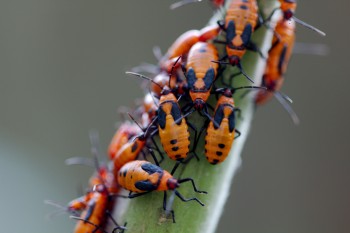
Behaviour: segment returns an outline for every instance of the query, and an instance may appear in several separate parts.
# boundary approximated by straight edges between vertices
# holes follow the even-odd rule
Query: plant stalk
[[[144,196],[129,200],[120,198],[116,199],[116,207],[114,217],[120,223],[127,222],[127,232],[134,233],[178,233],[182,232],[197,233],[214,233],[223,210],[230,191],[230,187],[235,174],[240,166],[243,147],[248,135],[255,108],[253,101],[256,91],[250,91],[243,99],[241,96],[244,91],[237,91],[234,97],[236,106],[242,110],[242,117],[236,120],[236,128],[242,133],[240,137],[235,139],[229,155],[224,162],[216,165],[209,164],[205,158],[204,151],[204,144],[203,135],[197,146],[196,152],[200,159],[200,161],[193,159],[185,166],[180,165],[183,170],[179,169],[174,175],[177,179],[180,174],[182,178],[190,177],[194,179],[198,189],[207,191],[208,195],[195,193],[190,183],[184,183],[177,189],[185,198],[196,197],[205,204],[204,208],[194,201],[185,203],[174,196],[173,192],[168,191],[168,203],[172,203],[172,207],[175,212],[176,223],[173,223],[170,216],[166,217],[162,207],[163,199],[163,192],[153,192]],[[242,65],[246,73],[253,78],[255,86],[260,86],[265,67],[265,60],[257,53],[248,51],[242,60]],[[270,47],[273,35],[272,30],[268,30],[265,26],[260,26],[260,28],[254,32],[252,39],[266,56]],[[275,0],[259,1],[259,7],[264,10],[264,14],[268,15],[277,5]],[[200,130],[205,120],[202,116],[195,113],[189,117],[189,121],[194,123],[198,130]],[[238,72],[236,67],[227,66],[219,79],[228,79],[231,74]],[[234,81],[233,86],[238,87],[252,84],[245,79],[244,76],[238,76]],[[175,162],[167,158],[160,166],[164,169],[170,172]],[[219,11],[209,20],[209,25],[216,24],[217,21],[225,18]],[[218,46],[220,56],[226,52],[224,46]],[[215,106],[215,98],[211,100],[212,106]],[[226,1],[226,10],[231,1]],[[273,16],[272,21],[277,20]]]

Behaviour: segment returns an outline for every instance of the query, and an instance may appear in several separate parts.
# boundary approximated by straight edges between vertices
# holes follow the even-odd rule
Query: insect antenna
[[[154,46],[152,50],[153,54],[158,61],[159,62],[162,58],[163,56],[161,50],[159,46]]]
[[[242,86],[240,87],[231,89],[232,93],[234,93],[238,90],[245,89],[258,89],[267,90],[267,89],[266,87],[254,86]]]
[[[143,131],[145,130],[141,127],[141,126],[134,118],[129,112],[127,112],[128,116],[132,119],[132,122],[133,120],[135,124]]]
[[[170,5],[170,9],[173,10],[175,9],[191,3],[201,2],[203,0],[181,0],[183,1],[179,1],[174,3]]]
[[[238,70],[239,68],[239,70],[250,82],[254,83],[254,82],[245,72],[241,64],[242,63],[238,63],[237,65],[236,63]],[[222,61],[212,61],[210,62],[221,64],[227,65],[231,65],[231,63],[230,62]]]
[[[64,212],[68,213],[67,212],[77,216],[80,214],[78,212],[74,210],[70,210],[65,206],[63,206],[63,205],[51,200],[44,200],[44,203],[49,205],[53,206],[58,209],[58,210],[51,213],[47,215],[48,220],[49,219],[53,219],[55,216],[63,214]]]
[[[309,24],[299,19],[294,16],[291,18],[293,18],[295,22],[315,32],[322,36],[326,36],[326,33]]]
[[[240,71],[250,82],[254,83],[254,81],[247,75],[243,69],[243,66],[242,68],[241,63],[238,63],[237,66]]]
[[[149,81],[150,81],[155,84],[162,89],[164,88],[159,84],[155,82],[155,81],[148,77],[144,75],[138,73],[132,72],[127,71],[126,73],[125,71],[126,74],[135,76],[139,77],[143,79],[145,79]]]
[[[179,56],[175,62],[174,63],[171,69],[171,71],[169,75],[169,79],[168,86],[170,89],[171,87],[170,88],[171,78],[173,74],[174,69],[176,65],[181,58],[183,56]]]
[[[288,103],[284,97],[282,96],[280,92],[274,92],[274,95],[276,98],[280,103],[283,107],[288,113],[292,120],[295,125],[299,125],[300,121],[297,115],[292,108]]]
[[[65,164],[70,166],[71,165],[82,165],[90,167],[95,167],[95,165],[93,161],[92,160],[92,159],[84,157],[73,157],[69,158],[65,160]]]

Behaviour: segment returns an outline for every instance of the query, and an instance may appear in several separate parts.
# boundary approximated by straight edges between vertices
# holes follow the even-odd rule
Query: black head
[[[293,11],[289,9],[290,10],[287,10],[283,12],[284,18],[284,19],[288,20],[293,17],[294,13]]]
[[[94,186],[93,189],[94,192],[105,193],[107,192],[107,189],[105,185],[101,184],[98,184]]]
[[[204,99],[195,99],[194,104],[194,108],[197,110],[202,110],[204,107],[206,103],[202,100]]]
[[[223,95],[226,97],[232,98],[233,94],[231,90],[232,89],[227,88],[223,90]]]
[[[169,178],[167,181],[167,186],[169,190],[173,190],[179,187],[180,186],[177,180],[173,178]]]
[[[233,66],[235,66],[239,64],[240,64],[240,58],[237,56],[230,56],[228,59],[229,63]]]

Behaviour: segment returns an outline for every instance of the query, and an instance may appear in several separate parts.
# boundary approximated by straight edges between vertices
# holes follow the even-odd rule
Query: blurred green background
[[[72,156],[90,156],[88,131],[93,128],[100,132],[102,148],[106,148],[113,134],[118,119],[117,108],[123,105],[132,106],[135,98],[143,96],[136,79],[127,78],[124,72],[144,61],[155,63],[151,48],[158,44],[164,52],[177,36],[187,30],[204,26],[212,14],[212,9],[208,3],[195,4],[173,11],[169,10],[170,1],[155,0],[151,1],[37,0],[1,0],[0,5],[0,182],[0,224],[2,232],[72,232],[74,221],[67,219],[67,215],[57,217],[50,222],[45,216],[55,209],[42,203],[45,198],[64,203],[78,196],[79,185],[85,185],[93,170],[83,167],[66,167],[63,160]],[[327,32],[327,37],[323,38],[308,30],[297,26],[297,41],[328,44],[332,52],[327,56],[294,55],[290,63],[283,91],[294,99],[293,107],[301,119],[301,126],[295,127],[285,112],[275,100],[257,111],[252,130],[243,154],[243,164],[232,185],[232,190],[217,232],[227,233],[232,232],[246,233],[255,232],[277,233],[284,232],[311,233],[350,232],[350,187],[349,128],[350,110],[348,63],[349,59],[349,20],[347,16],[350,5],[348,1],[300,1],[297,16]]]

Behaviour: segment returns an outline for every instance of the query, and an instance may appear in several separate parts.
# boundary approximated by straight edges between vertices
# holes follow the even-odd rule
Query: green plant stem
[[[205,160],[203,139],[197,145],[197,153],[200,158],[199,163],[196,159],[192,159],[185,167],[181,176],[182,178],[189,177],[193,178],[198,188],[207,191],[208,195],[195,193],[190,183],[183,183],[178,190],[185,198],[196,197],[206,204],[204,208],[194,201],[185,203],[173,196],[173,192],[168,191],[168,198],[174,198],[172,207],[175,210],[176,224],[172,223],[172,219],[166,219],[162,208],[163,198],[163,192],[153,192],[144,196],[129,200],[118,198],[116,205],[115,218],[122,224],[122,219],[127,222],[128,232],[137,233],[145,232],[150,233],[174,232],[178,233],[182,232],[197,233],[211,233],[215,231],[229,194],[231,184],[234,176],[241,163],[242,150],[248,135],[255,108],[253,103],[254,91],[241,100],[240,96],[244,91],[235,93],[235,98],[236,106],[242,110],[242,118],[237,120],[236,127],[242,134],[239,138],[234,141],[232,148],[228,157],[223,163],[216,165],[211,165]],[[247,52],[242,61],[242,65],[244,69],[254,80],[254,85],[260,85],[262,76],[265,68],[265,59],[261,58],[256,52]],[[266,55],[271,43],[273,34],[272,30],[268,30],[262,25],[253,35],[252,39],[259,47]],[[277,6],[275,0],[268,1],[259,1],[260,9],[264,9],[264,13],[271,12],[272,8]],[[201,129],[204,118],[195,113],[191,115],[189,121],[195,123],[197,129]],[[228,66],[219,79],[227,79],[233,72],[237,72],[237,68]],[[235,78],[234,86],[252,85],[243,76]],[[161,165],[163,169],[170,171],[174,165],[174,162],[167,158]],[[223,19],[223,16],[217,13],[210,20],[209,24],[216,24],[217,20]],[[220,54],[224,54],[224,46],[219,48]],[[175,177],[179,177],[180,171],[176,171]],[[227,5],[231,1],[227,1]]]

